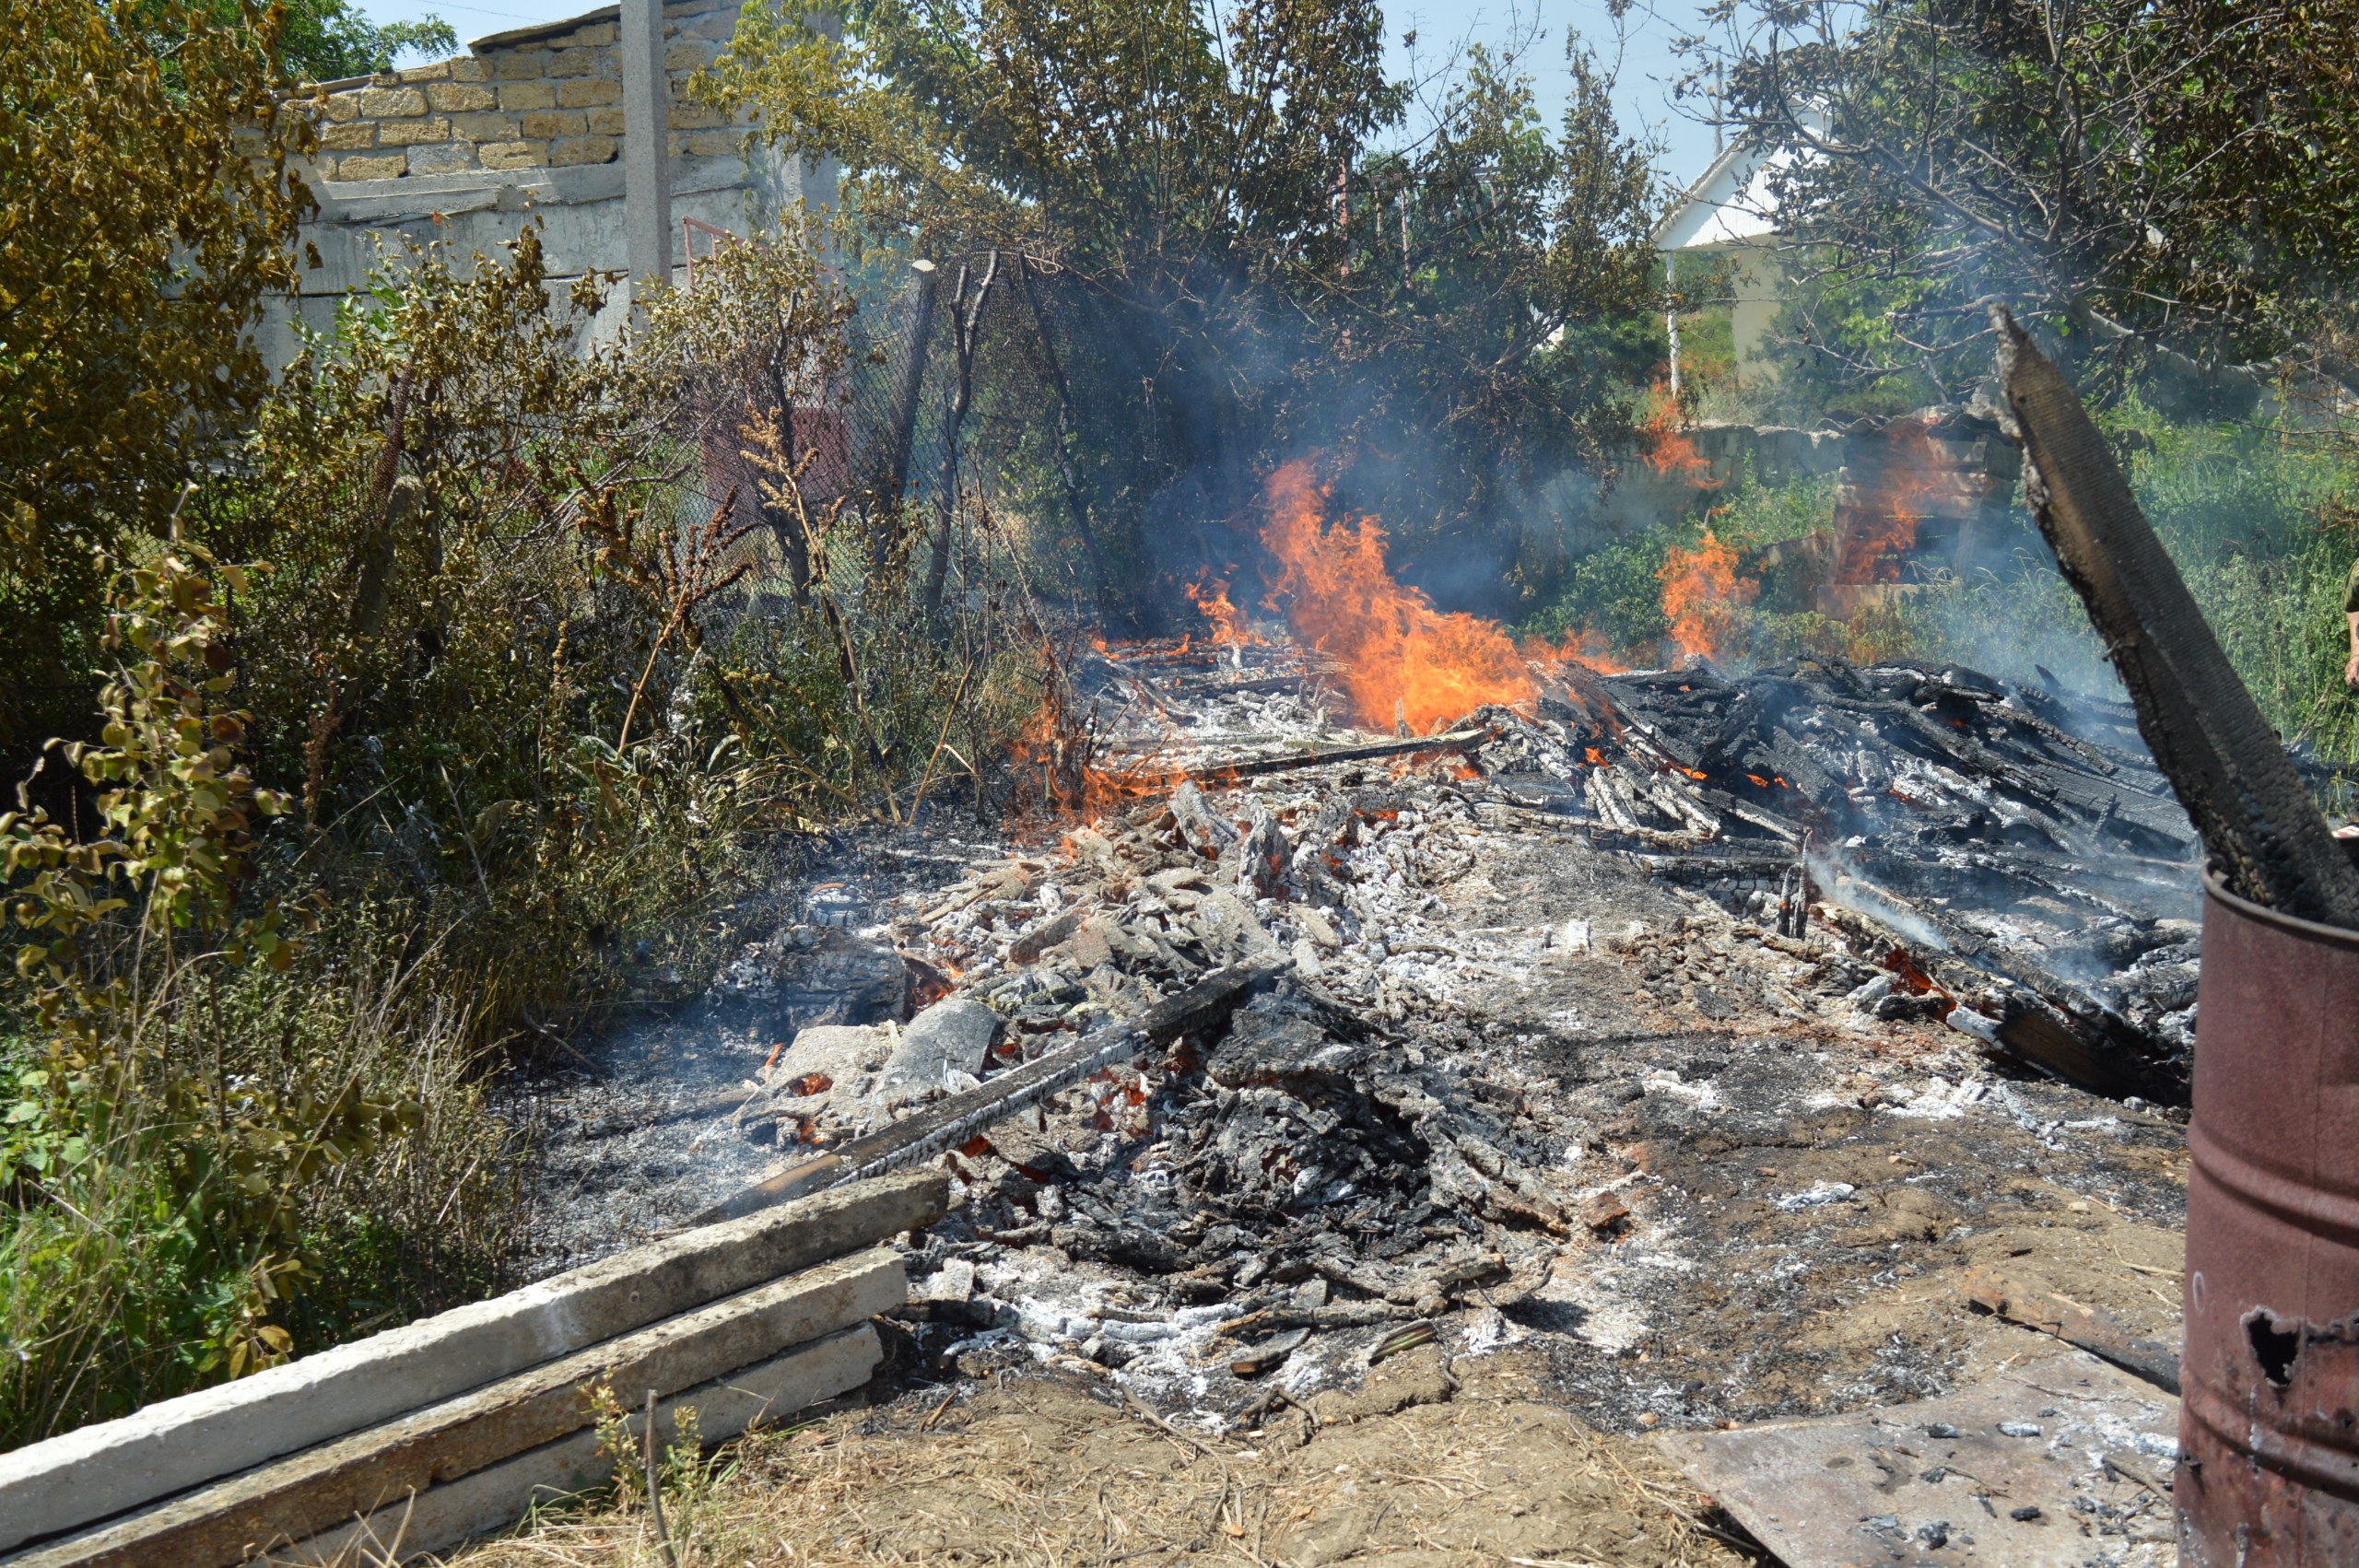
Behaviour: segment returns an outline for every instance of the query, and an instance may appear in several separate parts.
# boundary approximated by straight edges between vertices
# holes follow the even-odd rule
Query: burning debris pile
[[[1272,486],[1273,595],[1295,637],[1252,625],[1209,571],[1197,586],[1211,640],[1097,648],[1056,683],[1064,788],[1054,848],[988,851],[940,877],[856,877],[728,969],[722,989],[757,1016],[732,1047],[751,1073],[712,1138],[775,1154],[753,1205],[918,1160],[943,1160],[958,1184],[954,1212],[907,1247],[914,1292],[903,1366],[948,1377],[1036,1363],[1116,1390],[1178,1441],[1175,1419],[1283,1452],[1291,1407],[1307,1443],[1332,1425],[1450,1399],[1475,1358],[1519,1358],[1515,1377],[1614,1432],[1712,1428],[1956,1396],[1972,1410],[2035,1327],[2172,1389],[2188,1153],[2181,1117],[2193,1038],[2200,842],[2279,872],[2248,792],[2195,790],[2143,685],[2138,709],[1957,667],[1810,659],[1730,677],[1698,658],[1679,670],[1605,673],[1434,608],[1388,578],[1373,523],[1328,528],[1318,488],[1298,474]],[[2146,1483],[2110,1491],[2118,1465],[2075,1440],[2043,1451],[2065,1547],[2141,1565],[2168,1553]],[[2006,1490],[1943,1463],[1862,1524],[1880,1540],[1967,1548]],[[1699,626],[1740,591],[1710,538],[1665,573]],[[2025,1441],[2058,1414],[2007,1388],[1996,1435]],[[2200,732],[2232,783],[2277,754]]]
[[[1487,715],[1519,738],[1518,773],[1498,766],[1502,786],[1534,806],[1585,812],[1605,840],[1632,844],[1652,869],[1791,928],[1813,897],[1882,928],[1913,959],[1906,990],[1946,1012],[2033,1061],[2103,1090],[2167,1099],[2183,1095],[2192,1046],[2197,836],[2131,728],[2126,705],[2060,696],[2032,684],[2001,682],[1962,668],[1855,667],[1815,659],[1726,680],[1706,668],[1594,678],[1574,670],[1561,696],[1543,697],[1536,720]]]
[[[2136,1316],[2149,1306],[2049,1232],[2107,1226],[2107,1256],[2161,1257],[2180,1208],[2177,1127],[2140,1104],[2183,1094],[2193,985],[2195,837],[2118,707],[1948,668],[1806,661],[1731,678],[1709,667],[1606,674],[1434,609],[1389,579],[1373,524],[1325,529],[1316,486],[1274,484],[1268,543],[1285,573],[1269,600],[1296,635],[1253,625],[1211,573],[1196,585],[1210,639],[1100,647],[1060,675],[1060,820],[1040,848],[945,857],[927,834],[881,835],[799,920],[745,951],[716,988],[747,1078],[699,1139],[769,1174],[705,1218],[921,1159],[947,1163],[960,1196],[950,1219],[911,1243],[910,1363],[944,1375],[1044,1362],[1211,1428],[1263,1422],[1294,1405],[1323,1422],[1381,1398],[1448,1398],[1452,1359],[1522,1346],[1586,1412],[1625,1430],[1837,1409],[1937,1392],[1961,1373],[1980,1328],[1942,1293],[1885,1303],[1897,1281],[1967,1262],[2039,1259],[2059,1291]]]
[[[1615,1280],[1617,1239],[1647,1218],[1649,1161],[1737,1112],[1814,1127],[1826,1070],[1802,1064],[1762,1077],[1729,1037],[1909,1041],[1909,1054],[1833,1084],[1902,1118],[1997,1115],[2051,1143],[2055,1118],[1987,1079],[1994,1053],[2162,1081],[2185,1014],[2189,833],[2114,711],[1950,669],[1796,664],[1731,681],[1706,669],[1604,676],[1573,666],[1532,671],[1532,703],[1480,706],[1458,730],[1409,738],[1336,733],[1337,712],[1363,706],[1330,684],[1330,661],[1276,638],[1109,648],[1076,673],[1076,698],[1095,706],[1097,785],[1115,807],[1041,852],[985,856],[955,883],[830,889],[854,930],[819,906],[729,965],[717,990],[775,1024],[721,1137],[786,1175],[890,1149],[950,1162],[963,1199],[914,1258],[920,1337],[948,1365],[1039,1357],[1093,1368],[1150,1399],[1225,1419],[1333,1392],[1451,1323],[1467,1345],[1510,1340],[1572,1310],[1664,1318],[1687,1309]],[[1860,1178],[1843,1164],[1777,1202],[1839,1237]],[[1122,1027],[1226,983],[1219,1007],[1148,1038]],[[1026,1094],[896,1145],[929,1116],[1021,1086]],[[1550,1040],[1654,1041],[1552,1067]],[[1554,883],[1508,868],[1540,855]]]

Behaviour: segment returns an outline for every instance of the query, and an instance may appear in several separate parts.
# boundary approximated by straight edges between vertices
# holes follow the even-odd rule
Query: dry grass
[[[1697,1495],[1645,1446],[1598,1433],[1562,1410],[1517,1398],[1537,1370],[1498,1356],[1488,1364],[1459,1363],[1469,1383],[1453,1398],[1383,1413],[1320,1425],[1290,1413],[1249,1443],[1203,1440],[1148,1422],[1083,1375],[1006,1377],[964,1387],[957,1397],[914,1396],[885,1410],[843,1413],[795,1433],[759,1435],[737,1445],[718,1470],[667,1501],[681,1568],[810,1568],[831,1564],[1063,1565],[1176,1562],[1296,1568],[1345,1561],[1421,1568],[1479,1564],[1611,1564],[1617,1568],[1719,1568],[1749,1561],[1718,1537]],[[604,1503],[457,1554],[453,1568],[656,1568],[665,1562],[642,1507]]]

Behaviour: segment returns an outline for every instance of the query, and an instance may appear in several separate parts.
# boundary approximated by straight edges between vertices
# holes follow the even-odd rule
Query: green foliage
[[[1575,561],[1563,575],[1561,587],[1551,603],[1526,619],[1520,630],[1559,645],[1573,638],[1577,646],[1590,643],[1616,659],[1632,658],[1653,663],[1669,626],[1662,609],[1659,574],[1672,539],[1666,533],[1612,543]]]
[[[1411,155],[1377,154],[1356,170],[1342,260],[1316,283],[1297,274],[1291,287],[1326,319],[1297,393],[1281,415],[1282,444],[1344,446],[1356,453],[1341,500],[1385,516],[1400,549],[1412,552],[1502,524],[1509,500],[1555,473],[1597,462],[1628,437],[1636,391],[1660,372],[1660,264],[1646,238],[1654,184],[1647,152],[1615,125],[1609,79],[1577,38],[1567,41],[1571,89],[1561,123],[1552,129],[1538,115],[1529,76],[1477,47],[1442,104],[1431,144]]]
[[[2350,644],[2341,608],[2345,581],[2359,544],[2352,523],[2359,498],[2359,464],[2343,432],[2294,422],[2277,427],[2173,421],[2133,395],[2105,417],[2107,435],[2124,452],[2133,487],[2226,650],[2272,726],[2338,769],[2359,770],[2359,701],[2341,680]],[[1981,573],[1943,587],[1909,610],[1915,641],[2008,673],[2030,674],[2036,662],[2088,689],[2110,689],[2111,679],[2079,602],[2042,554],[2007,576]]]
[[[2258,9],[2212,0],[2095,0],[2066,8],[2022,0],[1815,0],[1775,5],[1726,0],[1713,9],[1729,111],[1767,146],[1797,155],[1772,180],[1781,233],[1802,248],[1825,286],[1808,290],[1791,340],[1806,364],[1868,399],[1893,377],[1922,380],[1958,401],[1988,371],[1989,347],[1978,299],[2001,297],[2073,359],[2103,367],[2111,386],[2142,364],[2208,397],[2265,386],[2300,367],[2359,387],[2353,285],[2359,278],[2359,136],[2348,109],[2359,81],[2359,6],[2347,0]]]
[[[106,720],[100,743],[61,748],[96,797],[97,837],[82,838],[38,809],[0,813],[9,922],[32,938],[16,954],[16,975],[29,992],[28,1039],[12,1054],[18,1095],[0,1131],[0,1186],[20,1200],[10,1248],[33,1278],[100,1276],[121,1301],[129,1349],[160,1355],[188,1375],[239,1375],[287,1355],[294,1340],[280,1319],[289,1301],[320,1276],[306,1250],[305,1196],[346,1162],[373,1153],[421,1119],[415,1102],[370,1097],[358,1076],[232,1074],[217,1034],[208,1053],[190,1051],[193,1013],[219,1029],[223,992],[239,989],[241,970],[286,973],[295,952],[276,906],[240,909],[240,885],[251,876],[254,818],[279,811],[279,797],[255,788],[235,756],[248,717],[226,705],[236,680],[227,607],[214,588],[250,580],[183,544],[115,576],[107,642],[120,660],[100,697]],[[21,1296],[9,1313],[18,1346],[0,1370],[0,1414],[11,1427],[106,1406],[122,1387],[86,1385],[76,1398],[50,1359],[60,1338],[87,1350],[83,1336],[27,1322]],[[87,1293],[48,1298],[71,1325],[87,1329]],[[107,1277],[109,1261],[138,1256],[142,1275]],[[48,1209],[81,1222],[62,1230]]]
[[[440,57],[457,53],[460,40],[450,25],[432,13],[417,20],[376,24],[346,0],[283,0],[283,15],[276,41],[278,57],[288,76],[319,83],[388,70],[405,53]],[[236,21],[234,0],[212,0],[214,14],[224,21]]]
[[[851,8],[840,39],[815,28],[799,6],[752,6],[706,86],[716,102],[764,115],[769,135],[845,160],[863,243],[941,259],[935,287],[1004,258],[993,275],[1011,304],[983,331],[986,424],[1005,451],[1060,472],[1052,491],[1076,530],[1102,533],[1106,553],[1146,570],[1108,572],[1096,536],[1084,540],[1103,587],[1139,606],[1179,554],[1233,548],[1200,532],[1205,519],[1242,515],[1262,474],[1313,448],[1340,453],[1347,470],[1338,503],[1380,512],[1413,551],[1450,527],[1504,533],[1517,500],[1579,453],[1594,454],[1626,424],[1626,396],[1661,352],[1645,321],[1659,290],[1646,238],[1650,178],[1643,150],[1618,134],[1605,81],[1586,52],[1574,52],[1575,93],[1561,127],[1545,127],[1512,64],[1478,51],[1449,92],[1440,132],[1407,152],[1378,147],[1407,89],[1382,74],[1380,13],[1331,0],[1260,0],[1216,14],[1175,1],[1141,6],[1109,0],[882,0]]]
[[[60,808],[0,816],[21,983],[0,1009],[0,1188],[10,1227],[0,1235],[0,1440],[41,1434],[499,1287],[515,1255],[521,1150],[485,1106],[484,1072],[618,1000],[665,1000],[664,982],[628,956],[642,935],[686,970],[732,930],[699,911],[759,873],[762,839],[852,813],[907,815],[920,787],[976,789],[1040,698],[1036,638],[1017,628],[1005,552],[961,568],[976,590],[945,624],[918,610],[898,548],[872,564],[863,521],[807,498],[791,411],[825,403],[849,306],[817,263],[816,237],[798,226],[716,257],[697,294],[658,296],[640,338],[599,353],[576,351],[599,279],[553,301],[534,228],[499,262],[410,250],[288,369],[239,455],[168,521],[173,538],[96,576],[114,595],[98,640],[114,655],[97,742],[56,744],[34,785]]]
[[[102,579],[90,568],[95,550],[115,551],[129,532],[158,532],[184,482],[223,453],[262,399],[268,380],[252,334],[264,296],[293,280],[295,220],[309,198],[286,159],[307,145],[308,128],[279,110],[274,16],[249,6],[226,24],[204,7],[164,0],[6,0],[0,4],[0,742],[13,768],[28,764],[27,741],[62,729],[87,703]]]

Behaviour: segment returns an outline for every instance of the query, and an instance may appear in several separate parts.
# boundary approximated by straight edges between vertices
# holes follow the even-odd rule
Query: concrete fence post
[[[671,199],[669,160],[669,86],[666,69],[663,0],[620,0],[619,58],[622,80],[627,244],[626,251],[634,300],[643,300],[647,279],[668,284],[671,275]]]

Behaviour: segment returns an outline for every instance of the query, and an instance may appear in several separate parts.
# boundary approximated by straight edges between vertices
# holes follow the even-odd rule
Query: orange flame
[[[1732,646],[1732,635],[1740,612],[1757,598],[1760,587],[1757,579],[1737,576],[1735,550],[1708,531],[1696,550],[1672,546],[1658,574],[1662,583],[1661,603],[1672,635],[1684,656],[1725,657]]]
[[[1386,568],[1384,529],[1375,518],[1327,524],[1328,487],[1317,483],[1306,460],[1279,468],[1267,483],[1269,514],[1261,539],[1282,568],[1268,602],[1275,608],[1283,596],[1287,622],[1302,640],[1336,657],[1357,719],[1365,724],[1390,729],[1398,719],[1421,734],[1485,703],[1513,703],[1536,696],[1539,684],[1516,645],[1496,624],[1464,613],[1439,613],[1419,591],[1398,584]]]
[[[1638,425],[1647,439],[1644,457],[1649,467],[1661,477],[1684,480],[1701,487],[1717,487],[1710,476],[1710,462],[1703,457],[1691,438],[1679,427],[1679,409],[1665,382],[1659,382],[1650,393]]]
[[[1259,645],[1262,639],[1244,624],[1241,614],[1228,598],[1228,580],[1200,579],[1197,583],[1185,586],[1183,591],[1213,626],[1212,640],[1216,647]]]
[[[1926,426],[1911,419],[1895,421],[1886,429],[1887,446],[1880,469],[1871,469],[1848,505],[1839,508],[1837,559],[1832,581],[1847,585],[1897,583],[1902,579],[1903,558],[1915,547],[1920,523],[1929,513],[1943,471]]]
[[[1601,674],[1625,673],[1634,667],[1618,654],[1611,638],[1593,628],[1584,627],[1568,633],[1555,645],[1542,645],[1538,651],[1557,661],[1579,663]]]

